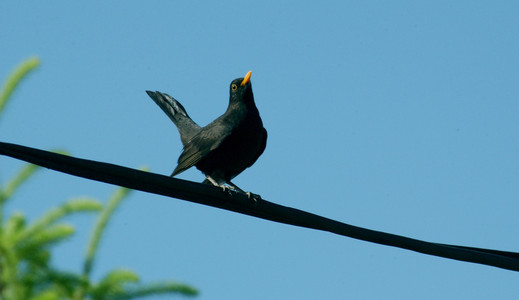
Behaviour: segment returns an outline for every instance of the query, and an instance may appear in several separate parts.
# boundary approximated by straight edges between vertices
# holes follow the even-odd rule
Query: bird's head
[[[250,80],[251,75],[251,71],[249,71],[244,78],[239,78],[232,81],[230,85],[230,103],[237,102],[242,102],[246,103],[252,101],[254,101],[253,97],[252,88]]]

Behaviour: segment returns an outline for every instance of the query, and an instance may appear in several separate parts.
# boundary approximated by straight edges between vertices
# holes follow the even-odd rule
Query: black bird
[[[265,150],[267,138],[267,132],[264,127],[255,103],[250,80],[251,72],[249,71],[244,78],[235,79],[231,82],[229,104],[227,110],[223,115],[204,127],[197,125],[189,116],[182,105],[172,97],[164,93],[147,91],[146,92],[177,126],[184,149],[178,160],[178,164],[171,175],[172,177],[194,166],[205,174],[206,178],[203,183],[211,183],[216,186],[226,188],[226,184],[239,191],[244,192],[230,181],[232,179],[254,163]]]

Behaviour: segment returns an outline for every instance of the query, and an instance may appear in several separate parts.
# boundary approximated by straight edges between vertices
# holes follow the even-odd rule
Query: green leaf
[[[42,247],[47,246],[50,244],[58,242],[68,237],[73,234],[75,230],[73,226],[68,224],[58,224],[49,227],[38,234],[33,236],[28,243],[31,244],[36,245],[36,247]]]
[[[23,249],[19,250],[18,255],[19,259],[24,263],[32,267],[43,268],[47,268],[51,257],[50,251],[46,249],[42,248],[32,247],[24,247]]]
[[[31,57],[20,64],[10,75],[5,82],[0,92],[0,112],[2,111],[11,95],[15,89],[19,84],[26,76],[29,72],[33,70],[39,66],[39,59],[35,57]]]
[[[99,283],[99,285],[106,285],[110,286],[121,285],[130,282],[138,282],[139,278],[137,274],[130,270],[122,269],[117,269],[108,273]]]
[[[46,290],[30,298],[30,300],[56,300],[60,299],[59,293],[56,291],[52,289],[48,289],[50,290]]]
[[[20,186],[28,180],[40,167],[36,165],[32,164],[25,164],[18,172],[6,185],[2,192],[0,189],[0,208],[4,202],[8,199],[12,197],[12,196]],[[52,150],[53,152],[65,155],[69,155],[69,153],[63,150],[58,149],[56,150]]]
[[[88,277],[91,271],[95,254],[96,253],[101,236],[110,218],[115,210],[119,204],[128,194],[132,190],[125,188],[120,187],[116,190],[102,211],[97,220],[91,235],[90,241],[87,246],[87,251],[83,270],[83,274]]]
[[[124,293],[124,284],[132,282],[130,283],[138,282],[139,279],[137,274],[129,270],[118,269],[120,270],[114,270],[107,274],[98,284],[91,288],[88,294],[90,294],[93,299],[105,299],[107,295],[117,293]]]
[[[6,223],[4,228],[2,237],[3,239],[2,243],[5,247],[9,248],[13,247],[20,233],[25,226],[25,216],[19,212],[15,212],[9,219]]]
[[[50,269],[45,273],[46,277],[44,280],[40,280],[40,282],[47,282],[53,286],[55,290],[59,291],[59,295],[67,295],[67,299],[72,296],[79,286],[88,286],[89,282],[82,277],[81,275],[70,272],[66,272],[60,271],[54,269]]]
[[[75,198],[66,202],[60,206],[56,208],[51,210],[35,221],[24,230],[18,239],[23,240],[28,239],[44,230],[55,222],[62,218],[71,214],[79,212],[98,211],[103,207],[97,200],[91,198],[85,197]]]
[[[21,184],[25,182],[39,167],[35,165],[31,164],[26,164],[6,185],[0,199],[0,207],[4,201],[10,198]]]

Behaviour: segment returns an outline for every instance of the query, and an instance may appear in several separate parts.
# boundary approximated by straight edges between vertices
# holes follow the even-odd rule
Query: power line
[[[0,142],[0,154],[15,158],[44,167],[72,175],[121,186],[142,191],[180,199],[248,215],[281,223],[320,230],[370,242],[397,247],[426,254],[463,261],[488,265],[509,270],[519,271],[519,253],[479,248],[428,242],[388,233],[368,229],[347,224],[297,209],[276,204],[257,197],[249,197],[245,194],[207,185],[133,169],[112,164],[77,158],[47,151],[9,143]]]

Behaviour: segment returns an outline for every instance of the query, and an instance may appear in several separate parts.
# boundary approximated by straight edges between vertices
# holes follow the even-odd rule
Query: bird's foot
[[[222,185],[220,185],[222,188],[224,192],[226,192],[231,195],[232,194],[231,191],[234,192],[241,193],[246,195],[248,199],[253,201],[253,205],[256,206],[258,202],[258,200],[261,200],[262,199],[260,195],[259,194],[255,194],[250,192],[246,192],[234,186]]]
[[[246,194],[248,199],[252,200],[254,202],[254,206],[256,206],[258,201],[262,199],[260,195],[249,192],[246,192],[231,182],[229,181],[220,184],[214,179],[210,176],[206,175],[206,180],[204,180],[204,183],[213,184],[213,185],[222,188],[223,193],[227,193],[232,196],[232,192],[236,192]]]
[[[226,193],[230,194],[231,192],[232,189],[233,191],[232,187],[230,187],[224,184],[220,185],[219,185],[222,189],[224,193]]]
[[[250,192],[246,192],[246,194],[248,198],[249,199],[253,201],[254,208],[255,206],[256,208],[258,201],[258,200],[262,200],[261,196],[259,194],[255,194]]]

